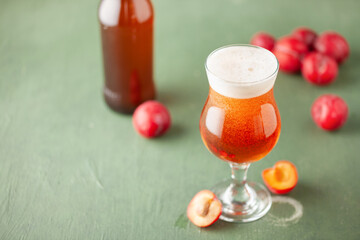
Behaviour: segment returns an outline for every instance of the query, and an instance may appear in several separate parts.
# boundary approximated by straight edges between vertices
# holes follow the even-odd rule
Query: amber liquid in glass
[[[117,26],[106,26],[100,21],[105,76],[104,97],[107,104],[115,111],[127,113],[132,113],[138,105],[147,100],[155,99],[155,89],[153,79],[153,9],[150,0],[121,0],[118,22]]]
[[[215,91],[210,86],[210,91],[201,115],[200,122],[200,131],[202,139],[209,151],[218,157],[226,161],[238,163],[247,163],[257,161],[267,155],[277,143],[280,133],[281,125],[279,112],[273,94],[273,89],[262,95],[256,97],[245,99],[240,99],[223,96]]]

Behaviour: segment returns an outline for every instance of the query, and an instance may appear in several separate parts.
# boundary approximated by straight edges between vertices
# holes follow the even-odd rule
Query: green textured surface
[[[156,81],[160,100],[169,107],[173,120],[172,129],[164,137],[148,141],[135,134],[131,124],[131,117],[117,114],[109,110],[102,101],[101,90],[103,82],[99,29],[97,18],[98,0],[76,0],[49,1],[41,0],[0,0],[0,239],[248,239],[360,239],[360,190],[359,186],[360,154],[360,62],[359,1],[323,1],[177,0],[154,0],[156,16]],[[208,229],[199,229],[188,222],[184,214],[189,201],[197,191],[208,188],[230,174],[227,164],[217,159],[206,150],[201,140],[198,128],[199,116],[207,95],[208,85],[203,65],[206,57],[213,49],[231,43],[247,43],[252,34],[260,30],[269,31],[278,37],[286,34],[298,25],[306,25],[318,31],[332,29],[340,32],[349,40],[352,55],[341,68],[337,81],[330,86],[321,88],[309,85],[299,76],[291,76],[280,73],[275,88],[275,94],[282,118],[282,132],[277,146],[265,159],[253,164],[249,171],[249,179],[261,182],[261,170],[274,164],[279,159],[289,159],[297,165],[299,173],[299,184],[288,196],[301,202],[305,212],[299,222],[286,227],[274,226],[267,216],[257,222],[246,224],[230,224],[219,221]],[[349,103],[350,115],[347,124],[338,132],[330,133],[322,131],[313,124],[309,112],[310,105],[318,95],[329,92],[339,94]],[[270,213],[286,216],[291,215],[292,209],[286,206],[274,206]]]

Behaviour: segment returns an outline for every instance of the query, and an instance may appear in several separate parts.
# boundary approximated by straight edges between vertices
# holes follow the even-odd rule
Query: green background
[[[291,239],[360,239],[360,190],[359,186],[360,154],[360,34],[358,30],[360,1],[336,1],[201,0],[153,0],[156,16],[155,74],[159,100],[169,108],[173,121],[172,129],[163,137],[152,140],[143,139],[134,132],[130,116],[116,114],[108,109],[102,99],[103,74],[97,9],[99,0],[68,0],[56,1],[34,0],[0,0],[0,239]],[[338,31],[346,37],[351,47],[351,56],[341,68],[336,82],[326,87],[316,87],[307,83],[298,75],[279,74],[275,87],[275,95],[282,118],[282,132],[277,146],[266,158],[253,164],[249,171],[249,179],[261,182],[261,171],[282,159],[290,160],[298,167],[299,184],[288,196],[302,203],[305,212],[299,222],[286,227],[274,226],[267,216],[256,222],[247,224],[232,224],[219,221],[207,229],[200,229],[189,223],[184,215],[188,203],[196,192],[210,187],[231,174],[227,164],[217,159],[208,152],[201,141],[198,126],[199,117],[208,92],[208,85],[204,68],[205,57],[215,48],[232,43],[248,43],[251,36],[261,29],[279,37],[286,34],[301,24],[320,32],[331,29]],[[324,93],[334,93],[343,97],[349,105],[350,113],[347,124],[339,131],[330,133],[318,129],[311,119],[309,109],[315,98]],[[269,213],[280,216],[291,216],[293,209],[286,205],[274,206]]]

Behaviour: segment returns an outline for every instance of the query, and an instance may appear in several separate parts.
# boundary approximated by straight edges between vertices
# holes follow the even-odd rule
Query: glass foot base
[[[272,203],[271,196],[267,189],[260,184],[252,182],[248,182],[244,184],[234,183],[232,179],[222,182],[215,186],[212,190],[216,195],[222,204],[222,213],[219,219],[229,222],[251,222],[259,219],[265,215],[270,209]]]

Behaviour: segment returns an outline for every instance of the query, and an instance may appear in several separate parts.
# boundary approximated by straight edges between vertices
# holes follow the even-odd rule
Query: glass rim
[[[264,48],[257,46],[249,44],[229,44],[231,45],[226,45],[218,48],[212,51],[207,57],[205,63],[205,69],[210,73],[220,80],[226,83],[234,85],[251,85],[264,82],[268,80],[276,75],[279,69],[279,64],[278,60],[274,54],[270,51]],[[231,47],[238,47],[236,46],[243,47],[247,47],[259,49],[268,53],[276,60],[276,67],[275,71],[268,76],[265,77],[255,81],[249,82],[242,82],[227,80],[223,78],[218,77],[217,74],[213,73],[209,68],[207,65],[209,59],[212,55],[220,50]]]

